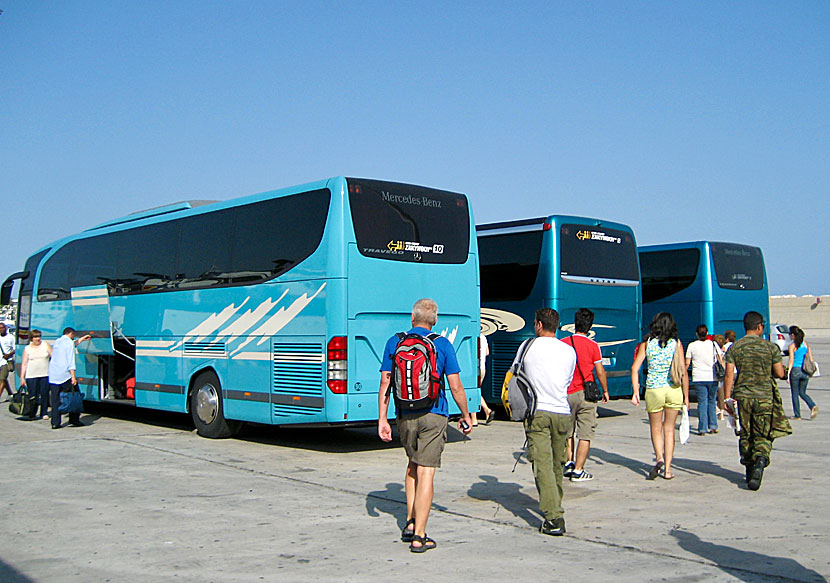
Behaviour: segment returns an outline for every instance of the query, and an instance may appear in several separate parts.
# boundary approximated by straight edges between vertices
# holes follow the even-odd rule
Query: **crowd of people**
[[[758,490],[770,458],[773,440],[792,433],[775,380],[787,378],[779,347],[763,338],[765,323],[762,315],[750,310],[743,318],[745,336],[739,339],[733,330],[711,337],[705,324],[697,327],[697,339],[684,350],[673,315],[663,312],[653,317],[648,334],[638,346],[631,369],[632,405],[641,403],[640,369],[647,363],[643,401],[648,415],[655,462],[645,479],[674,479],[672,467],[677,419],[681,409],[689,407],[689,389],[691,384],[698,398],[698,435],[718,433],[718,420],[727,412],[734,417],[741,463],[745,466],[745,479],[748,490]],[[594,479],[584,468],[597,425],[597,401],[608,402],[609,394],[600,348],[588,335],[593,323],[593,313],[584,307],[575,313],[574,334],[564,339],[557,338],[561,316],[552,308],[541,308],[534,313],[534,338],[524,341],[513,362],[535,394],[535,409],[523,421],[542,517],[540,533],[557,536],[566,534],[563,501],[563,481],[581,482]],[[397,425],[408,460],[405,473],[407,516],[400,540],[409,543],[411,552],[421,553],[436,547],[438,542],[426,535],[426,524],[434,493],[433,481],[447,437],[449,410],[444,386],[427,409],[407,410],[399,386],[413,384],[399,364],[403,334],[388,339],[381,368],[378,432],[382,441],[392,440],[392,430],[387,415],[392,393],[398,406]],[[436,375],[446,379],[461,414],[457,427],[466,435],[474,428],[459,375],[460,369],[449,341],[430,332],[438,320],[438,307],[432,299],[420,299],[413,306],[411,334],[432,339],[437,354]],[[801,330],[793,326],[788,368],[793,398],[794,417],[799,417],[798,400],[805,399],[814,417],[819,409],[806,394],[805,358],[813,360]],[[598,381],[603,393],[589,399],[585,388]],[[690,384],[687,368],[692,371]]]

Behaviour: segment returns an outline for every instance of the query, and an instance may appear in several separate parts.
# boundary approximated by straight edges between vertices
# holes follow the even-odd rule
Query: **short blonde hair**
[[[434,326],[437,322],[438,308],[437,303],[433,300],[429,298],[423,298],[416,301],[412,310],[412,319],[414,324],[426,324],[430,327]]]

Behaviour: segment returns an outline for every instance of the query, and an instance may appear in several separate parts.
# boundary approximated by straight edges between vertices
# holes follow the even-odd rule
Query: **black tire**
[[[192,418],[198,434],[203,437],[217,439],[230,437],[236,434],[241,427],[242,423],[238,421],[225,420],[223,412],[221,385],[215,373],[209,371],[199,374],[195,379],[190,396],[190,409]]]

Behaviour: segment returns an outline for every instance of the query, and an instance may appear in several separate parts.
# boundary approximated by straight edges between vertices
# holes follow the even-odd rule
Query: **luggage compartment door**
[[[77,339],[86,334],[91,334],[92,338],[82,350],[88,354],[105,355],[114,355],[114,350],[111,329],[110,308],[108,290],[106,285],[73,288],[71,292],[71,299]]]

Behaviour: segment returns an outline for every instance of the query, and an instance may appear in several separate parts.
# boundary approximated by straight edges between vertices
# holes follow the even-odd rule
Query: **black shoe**
[[[52,425],[51,428],[51,429],[55,430],[53,429],[60,429],[61,427],[60,425],[56,426]]]
[[[757,491],[760,487],[764,471],[764,469],[768,463],[767,459],[760,455],[752,464],[751,469],[748,465],[749,473],[749,477],[747,481],[747,486],[750,490]]]
[[[86,425],[80,421],[74,421],[67,424],[74,427],[83,427]]]
[[[564,518],[560,517],[552,520],[545,520],[540,527],[540,532],[544,534],[555,536],[560,536],[564,535],[566,531]]]

